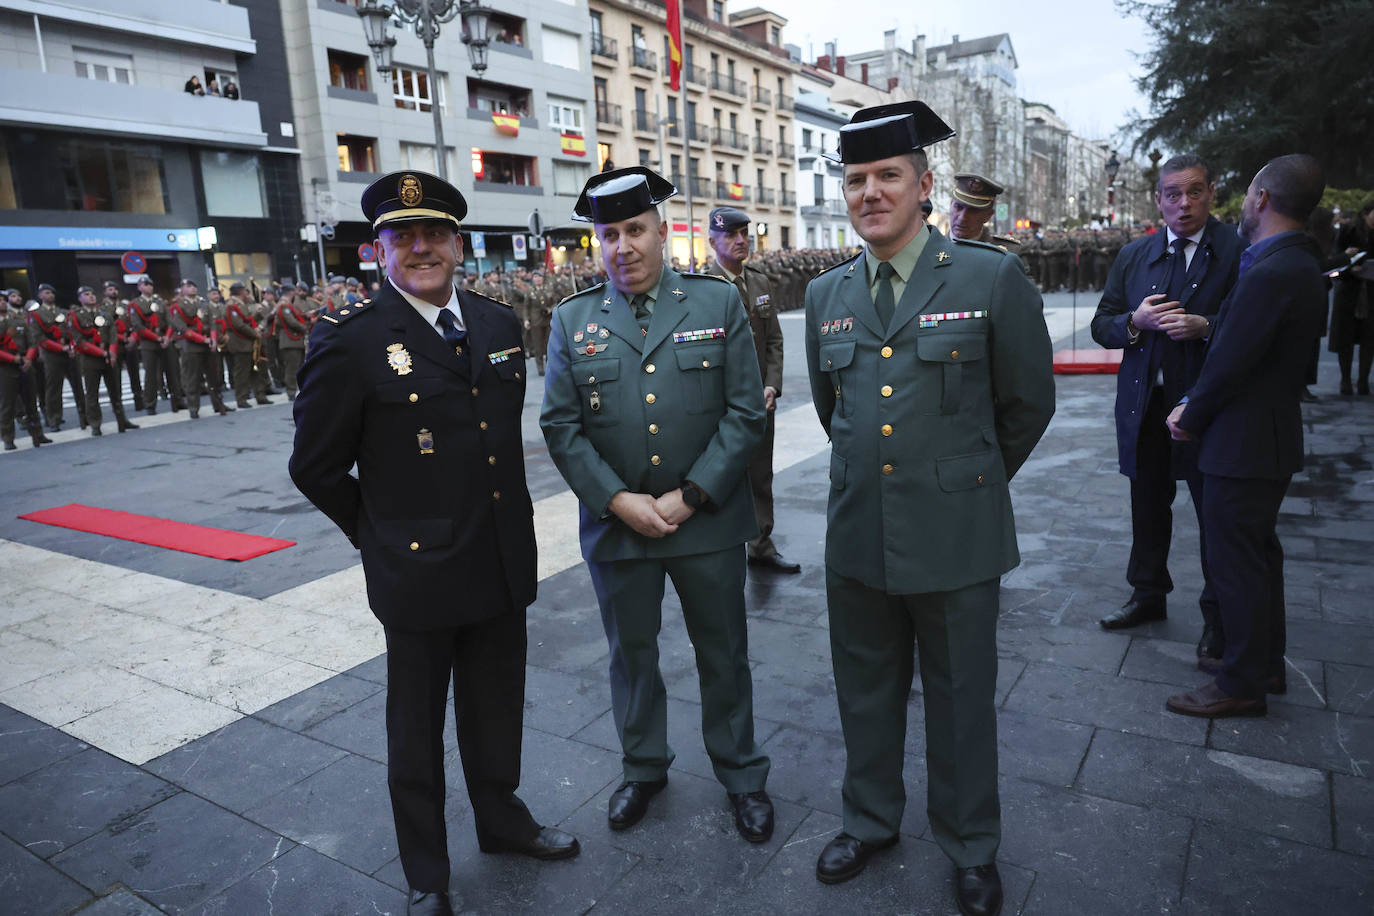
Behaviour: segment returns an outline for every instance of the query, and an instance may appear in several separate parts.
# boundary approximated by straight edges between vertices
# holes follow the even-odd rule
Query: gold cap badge
[[[420,179],[413,174],[404,174],[398,182],[397,195],[402,204],[408,207],[415,207],[423,201],[423,191]]]

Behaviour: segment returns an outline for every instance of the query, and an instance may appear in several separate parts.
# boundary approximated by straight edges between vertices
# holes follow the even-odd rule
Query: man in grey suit
[[[1000,839],[995,705],[999,576],[1019,563],[1008,485],[1043,433],[1054,410],[1051,348],[1040,299],[1017,258],[990,244],[945,238],[922,221],[921,206],[933,187],[923,146],[951,137],[953,131],[923,103],[913,101],[863,109],[841,130],[838,155],[851,222],[867,244],[865,251],[814,279],[806,292],[806,347],[813,401],[832,443],[826,557],[832,659],[847,756],[843,792],[844,830],[820,854],[816,876],[827,884],[858,876],[874,852],[896,843],[905,802],[902,769],[914,650],[918,650],[925,705],[929,812],[933,837],[955,866],[956,900],[962,914],[1000,913],[1003,892],[994,860]]]
[[[734,286],[714,277],[680,275],[662,264],[666,229],[656,205],[677,192],[670,182],[643,166],[600,173],[590,179],[575,207],[575,219],[594,222],[608,281],[561,302],[553,314],[541,424],[552,459],[580,501],[580,537],[609,643],[613,711],[624,754],[624,781],[609,799],[609,827],[625,830],[645,816],[650,798],[665,787],[673,755],[666,735],[666,693],[657,660],[665,575],[673,580],[696,655],[701,688],[703,737],[717,777],[725,788],[742,837],[762,843],[773,835],[773,808],[764,787],[770,762],[755,743],[744,597],[745,543],[758,533],[745,469],[760,440],[765,420],[762,386],[748,316]]]

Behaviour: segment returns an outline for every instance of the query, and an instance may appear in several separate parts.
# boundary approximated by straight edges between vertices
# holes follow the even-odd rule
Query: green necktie
[[[890,262],[881,261],[877,268],[877,275],[878,279],[877,292],[874,302],[876,313],[885,331],[889,326],[895,311],[895,299],[891,279],[895,271]]]
[[[643,320],[649,318],[652,312],[647,294],[640,293],[634,296],[631,303],[632,308],[634,315],[637,320]]]

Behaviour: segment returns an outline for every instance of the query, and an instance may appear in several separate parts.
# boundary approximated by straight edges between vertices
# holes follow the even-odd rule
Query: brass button
[[[893,387],[889,385],[885,385],[880,389],[882,397],[890,397],[893,392]]]
[[[703,360],[702,363],[702,367],[705,368],[709,368],[711,364],[709,360]]]
[[[492,496],[493,500],[499,501],[501,497],[500,491],[492,491]]]
[[[957,359],[959,356],[959,351],[956,349],[952,351],[950,355],[952,359]]]
[[[646,403],[651,404],[655,403],[657,397],[652,393],[648,393],[645,397]]]
[[[489,456],[488,461],[489,465],[493,466],[496,464],[496,460],[495,456]]]
[[[831,359],[827,359],[827,368],[832,368],[833,366],[833,360]]]
[[[410,542],[409,548],[413,551],[419,550],[419,546],[418,542]]]
[[[488,425],[486,421],[479,421],[479,428],[484,431],[488,429]]]
[[[893,354],[893,349],[889,346],[883,346],[880,352],[883,358],[890,358]]]
[[[349,309],[345,309],[340,312],[341,315],[346,316],[350,314],[350,310]]]
[[[882,467],[882,472],[884,475],[888,475],[892,474],[894,470],[894,466],[890,464],[884,464]]]
[[[656,435],[659,431],[659,426],[655,423],[651,423],[648,428],[648,430],[651,435]]]
[[[979,475],[977,478],[977,483],[981,485],[984,481],[984,479],[983,475]]]
[[[587,380],[588,384],[594,384],[597,378],[593,375],[589,376]]]
[[[661,465],[661,458],[657,455],[653,455],[650,460],[652,465],[657,466]]]
[[[647,364],[645,367],[645,372],[649,374],[653,374],[656,370],[656,366],[653,364]]]
[[[419,398],[417,393],[411,393],[409,396],[409,401],[413,403],[418,402]]]
[[[520,372],[516,372],[515,374],[514,372],[514,376],[517,380],[521,378]]]
[[[471,390],[471,394],[474,398],[478,395],[479,391],[478,387],[474,386]]]
[[[893,427],[889,424],[884,424],[881,428],[881,432],[884,437],[890,437],[893,432]]]

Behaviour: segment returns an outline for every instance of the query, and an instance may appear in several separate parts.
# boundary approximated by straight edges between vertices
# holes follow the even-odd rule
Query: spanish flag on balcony
[[[743,200],[743,186],[739,183],[730,183],[728,186],[728,193],[730,198],[734,200]]]
[[[586,156],[586,149],[585,138],[579,135],[568,133],[563,133],[560,135],[561,141],[561,152],[568,155],[581,156]]]
[[[683,61],[681,29],[681,17],[680,0],[666,0],[666,27],[669,44],[669,86],[672,91],[681,91],[680,78]]]
[[[492,112],[491,119],[498,133],[513,137],[518,136],[520,123],[518,116],[496,112]]]

